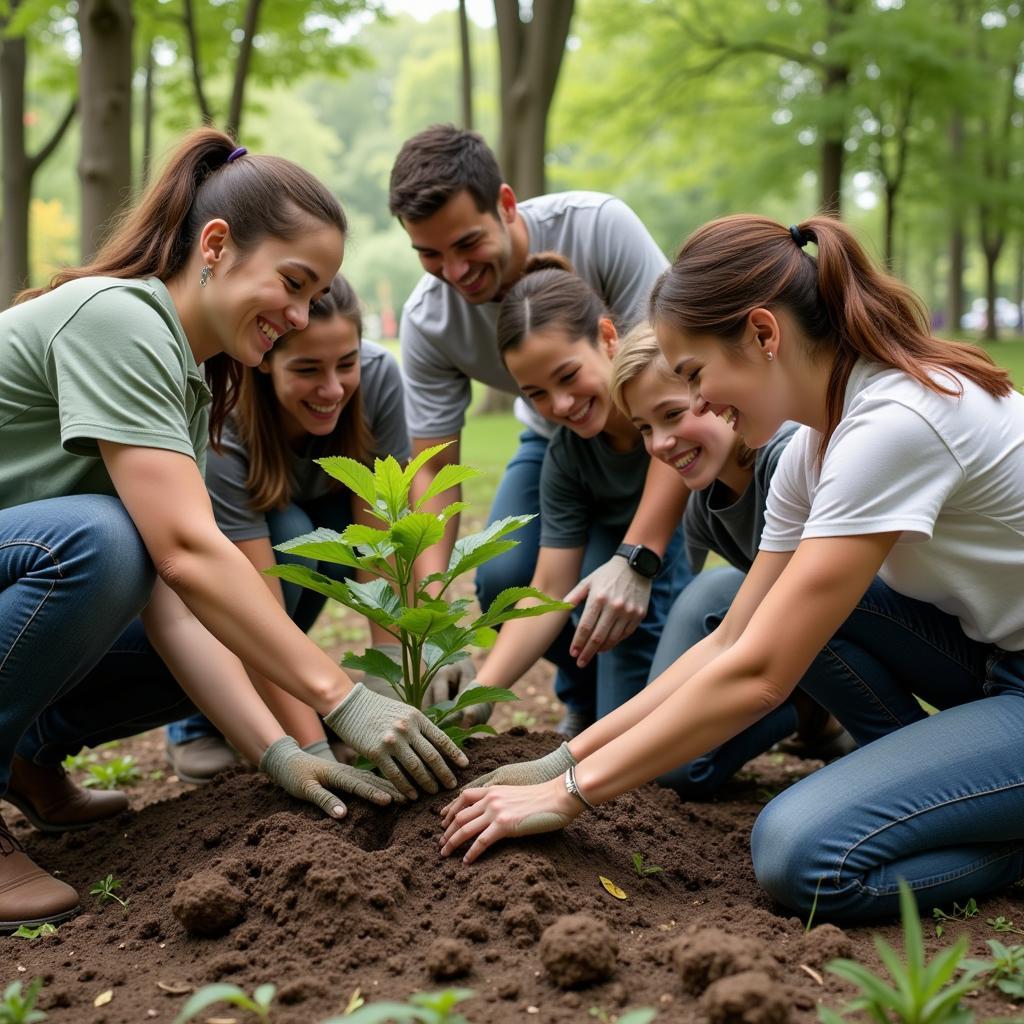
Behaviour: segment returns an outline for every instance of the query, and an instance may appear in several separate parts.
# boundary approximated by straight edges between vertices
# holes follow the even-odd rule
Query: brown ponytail
[[[289,160],[274,156],[246,154],[227,163],[237,143],[224,133],[209,127],[190,132],[172,153],[161,173],[135,204],[121,213],[110,236],[90,264],[57,272],[46,287],[22,291],[15,300],[20,303],[75,279],[94,276],[134,279],[154,277],[166,282],[185,267],[200,229],[212,219],[222,218],[230,225],[232,240],[243,257],[265,238],[294,239],[305,228],[309,218],[337,227],[343,235],[347,229],[346,217],[338,201],[318,179]],[[242,372],[242,366],[221,352],[203,364],[213,396],[210,418],[210,438],[216,445],[224,420],[234,403]]]
[[[750,312],[756,308],[784,308],[792,314],[811,343],[813,355],[826,355],[833,361],[826,399],[827,424],[818,450],[821,457],[840,418],[846,385],[854,363],[860,357],[903,371],[933,392],[959,396],[963,392],[954,375],[966,377],[995,397],[1004,397],[1013,391],[1009,376],[981,349],[968,343],[943,341],[931,335],[926,310],[915,294],[905,285],[877,269],[847,226],[829,217],[814,217],[795,226],[795,233],[770,219],[749,215],[733,215],[703,225],[686,240],[673,263],[656,284],[650,299],[650,317],[684,331],[717,336],[724,344],[739,344]],[[818,247],[817,259],[801,248],[809,241]],[[934,378],[936,373],[948,379],[948,384]]]

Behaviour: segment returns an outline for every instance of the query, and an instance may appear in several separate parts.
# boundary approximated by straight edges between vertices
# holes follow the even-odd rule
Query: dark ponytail
[[[962,390],[954,375],[966,377],[997,398],[1012,393],[1010,378],[982,349],[965,343],[944,341],[931,336],[926,309],[916,295],[904,284],[877,269],[848,227],[833,218],[813,217],[789,229],[767,218],[736,214],[703,225],[686,240],[672,264],[655,285],[650,302],[650,317],[682,331],[717,336],[724,344],[739,344],[752,309],[782,307],[791,313],[812,345],[812,356],[825,355],[833,362],[826,399],[827,422],[818,452],[821,457],[841,416],[845,388],[854,363],[861,357],[903,371],[933,392],[959,396]],[[802,248],[809,242],[818,246],[817,259]],[[934,379],[936,372],[949,382]]]

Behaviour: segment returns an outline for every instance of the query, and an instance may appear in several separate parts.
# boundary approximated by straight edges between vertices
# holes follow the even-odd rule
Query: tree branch
[[[199,44],[192,0],[183,0],[183,21],[189,48],[194,88],[202,119],[205,124],[212,124],[214,120],[211,108],[207,100],[203,84],[200,63]]]
[[[28,158],[29,173],[33,174],[52,154],[59,144],[73,120],[78,108],[78,101],[77,96],[70,104],[61,120],[45,144],[32,156]]]
[[[257,31],[262,0],[248,0],[243,35],[239,48],[227,122],[224,129],[236,140],[239,132],[244,100],[244,92],[250,65],[255,36]]]

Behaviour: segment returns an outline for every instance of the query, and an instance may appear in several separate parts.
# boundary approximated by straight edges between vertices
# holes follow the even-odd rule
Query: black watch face
[[[636,571],[645,577],[652,578],[657,575],[661,565],[661,559],[652,551],[643,547],[637,547],[634,552],[631,561]]]

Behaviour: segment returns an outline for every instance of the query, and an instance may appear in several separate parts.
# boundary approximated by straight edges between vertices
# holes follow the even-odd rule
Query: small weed
[[[511,723],[513,727],[531,728],[536,724],[536,720],[535,716],[526,711],[520,710],[512,712],[512,718]]]
[[[643,854],[635,851],[632,855],[632,861],[635,873],[640,878],[644,878],[652,875],[664,873],[664,869],[658,865],[645,863],[645,858]]]
[[[820,888],[823,878],[819,877],[815,890],[814,896],[810,910],[809,916],[805,928],[805,934],[809,933],[812,927],[815,916],[818,903]]]
[[[383,1002],[363,1005],[351,1012],[346,1012],[344,1016],[329,1019],[321,1024],[470,1024],[464,1016],[453,1011],[457,1004],[473,996],[475,991],[467,989],[449,989],[436,993],[413,993],[407,1003]]]
[[[65,770],[69,773],[73,773],[85,771],[92,764],[96,763],[97,758],[94,752],[87,752],[66,756],[62,763]]]
[[[1002,916],[986,919],[986,924],[996,931],[1002,933],[1012,933],[1020,935],[1024,935],[1024,929],[1020,929],[1015,926],[1014,922],[1009,920]]]
[[[982,985],[975,972],[962,963],[968,945],[966,937],[961,937],[956,944],[941,952],[928,964],[925,959],[921,924],[913,894],[908,885],[900,880],[900,902],[904,941],[904,959],[900,959],[896,951],[877,935],[873,938],[876,949],[891,978],[893,986],[858,962],[844,959],[834,960],[826,965],[829,971],[857,986],[862,993],[838,1012],[823,1007],[819,1007],[819,1019],[825,1024],[842,1024],[848,1014],[864,1012],[873,1021],[900,1021],[906,1024],[969,1024],[974,1016],[961,1005],[961,998]],[[953,977],[962,969],[967,970],[955,983]]]
[[[112,874],[108,874],[105,878],[98,881],[90,890],[90,894],[97,897],[98,902],[102,903],[109,899],[118,902],[127,911],[128,899],[124,899],[119,896],[113,891],[122,886],[121,881],[115,878]]]
[[[20,926],[17,930],[12,933],[12,937],[26,938],[31,940],[52,935],[57,933],[57,927],[49,923],[43,923],[35,927],[24,925]]]
[[[139,780],[140,774],[133,757],[127,756],[114,758],[107,763],[92,764],[88,766],[88,776],[83,782],[84,787],[93,787],[105,789],[114,789],[120,786],[130,785]]]
[[[975,899],[971,897],[963,907],[954,902],[952,912],[948,913],[935,906],[932,911],[933,919],[940,923],[935,924],[935,937],[941,937],[944,931],[943,921],[965,920],[975,917],[978,913],[978,907]]]
[[[165,777],[166,774],[164,770],[160,769],[156,769],[149,772],[147,778],[152,781],[162,781]]]
[[[22,992],[22,982],[16,981],[7,986],[0,1001],[0,1024],[35,1024],[46,1019],[47,1014],[34,1008],[43,983],[42,978],[34,978]]]
[[[1024,998],[1024,946],[1016,945],[1008,947],[995,939],[986,941],[993,955],[993,960],[968,960],[964,962],[964,967],[986,977],[987,984],[998,988],[1004,993],[1014,999]]]
[[[250,997],[238,986],[226,983],[215,983],[203,987],[195,992],[182,1008],[174,1024],[183,1024],[214,1003],[225,1002],[252,1013],[264,1024],[269,1024],[269,1008],[276,992],[275,984],[265,984],[258,986]]]
[[[588,1015],[598,1020],[603,1024],[648,1024],[655,1019],[657,1011],[651,1008],[639,1008],[627,1011],[621,1016],[613,1015],[601,1007],[593,1006],[588,1009]]]

